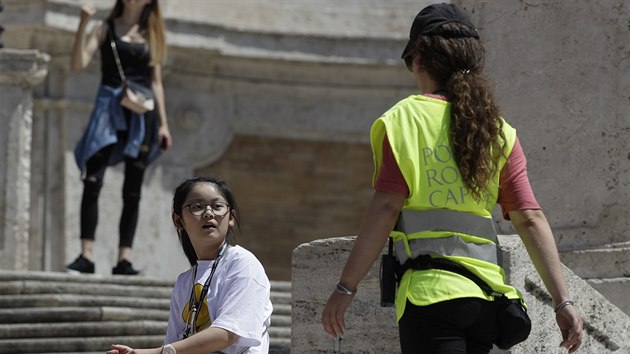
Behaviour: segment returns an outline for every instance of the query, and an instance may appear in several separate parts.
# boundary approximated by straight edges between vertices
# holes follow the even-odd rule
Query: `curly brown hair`
[[[503,122],[488,83],[482,75],[484,56],[484,49],[479,39],[470,37],[460,38],[449,38],[423,35],[418,37],[413,44],[414,60],[418,60],[421,66],[447,93],[451,106],[451,119],[450,132],[453,154],[463,181],[475,200],[481,200],[488,184],[498,169],[499,158],[505,154],[501,143],[506,140],[502,130]],[[455,22],[442,25],[456,27],[465,25]]]

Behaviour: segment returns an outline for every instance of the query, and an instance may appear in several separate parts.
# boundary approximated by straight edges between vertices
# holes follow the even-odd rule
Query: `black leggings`
[[[407,301],[405,311],[399,322],[399,329],[402,354],[419,353],[442,354],[462,353],[467,354],[487,354],[492,348],[497,335],[496,316],[492,302],[476,298],[463,298],[438,303],[427,306],[416,306]]]
[[[122,194],[123,200],[123,206],[119,226],[119,247],[132,247],[139,213],[139,205],[141,194],[141,188],[146,167],[146,145],[142,145],[140,156],[136,159],[126,158],[125,163],[124,182]],[[86,176],[84,180],[84,188],[81,206],[80,239],[94,240],[96,227],[98,222],[98,200],[109,159],[115,145],[109,145],[99,151],[86,162]]]

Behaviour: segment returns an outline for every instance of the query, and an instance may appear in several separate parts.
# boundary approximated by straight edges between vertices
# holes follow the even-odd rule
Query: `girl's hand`
[[[116,344],[112,345],[112,350],[107,351],[106,354],[133,354],[137,353],[133,349],[129,347],[124,345],[123,345]]]
[[[83,23],[84,22],[88,21],[96,12],[96,8],[93,4],[89,3],[86,3],[81,7],[80,11],[81,11],[80,15],[80,19]]]

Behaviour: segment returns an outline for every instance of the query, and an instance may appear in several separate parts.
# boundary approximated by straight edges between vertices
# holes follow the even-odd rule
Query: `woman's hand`
[[[96,8],[93,4],[89,3],[85,3],[80,9],[80,18],[81,22],[87,22],[96,12]]]
[[[167,126],[161,126],[158,132],[158,139],[162,153],[168,150],[172,147],[172,138],[169,130]]]
[[[91,60],[95,52],[99,47],[106,35],[107,26],[102,21],[98,21],[94,26],[90,33],[86,38],[85,33],[89,20],[96,12],[96,8],[93,4],[85,3],[80,10],[80,22],[75,36],[71,58],[71,69],[72,73],[77,74],[87,66]]]
[[[569,353],[573,353],[578,349],[582,342],[583,325],[583,321],[572,304],[561,308],[556,314],[556,320],[559,328],[560,328],[563,340],[559,346],[569,349]]]
[[[342,294],[335,290],[330,296],[326,304],[323,312],[321,321],[324,329],[331,337],[335,338],[339,336],[343,336],[345,329],[345,313],[354,298],[354,294],[350,295]]]
[[[340,283],[351,290],[357,288],[358,284],[364,277],[379,256],[396,221],[406,199],[406,195],[379,191],[377,190],[374,194],[360,228],[359,232],[340,278]],[[335,290],[329,297],[322,314],[322,324],[325,331],[334,338],[343,335],[345,328],[344,314],[354,298],[354,294],[350,295],[343,294]]]

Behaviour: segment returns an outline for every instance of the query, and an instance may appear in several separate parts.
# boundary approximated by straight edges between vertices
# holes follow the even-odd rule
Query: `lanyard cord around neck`
[[[208,292],[209,287],[218,264],[224,253],[229,243],[224,242],[212,266],[210,274],[205,282],[198,301],[197,302],[195,291],[196,279],[198,264],[195,265],[193,271],[192,286],[191,295],[189,299],[189,311],[192,311],[192,322],[187,321],[183,337],[184,339],[195,333],[196,322],[203,302]]]

